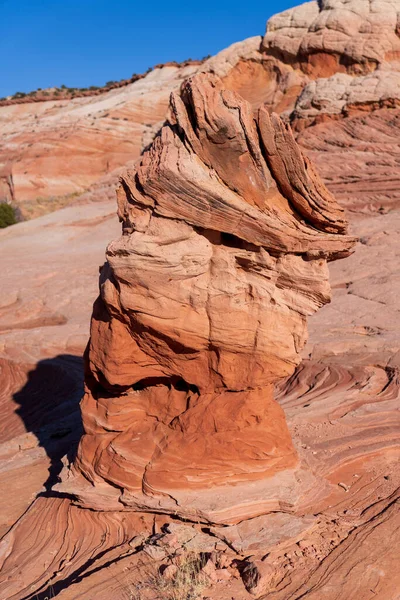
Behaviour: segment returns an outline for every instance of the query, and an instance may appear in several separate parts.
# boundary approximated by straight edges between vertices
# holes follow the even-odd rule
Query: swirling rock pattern
[[[289,502],[280,496],[277,474],[297,467],[297,459],[281,408],[273,399],[273,383],[294,371],[306,339],[306,317],[330,300],[326,261],[347,255],[355,242],[347,235],[344,214],[298,149],[291,134],[278,117],[261,110],[254,115],[251,106],[234,93],[225,91],[217,77],[204,74],[189,79],[180,95],[172,94],[173,123],[164,127],[134,171],[123,178],[117,197],[124,235],[107,246],[107,261],[100,278],[101,293],[94,309],[87,359],[86,393],[81,407],[85,431],[72,469],[65,472],[58,490],[76,495],[83,504],[99,509],[125,507],[154,510],[219,522],[232,522],[257,515],[274,501]],[[250,498],[241,491],[251,482],[264,482]],[[292,489],[292,505],[297,493]]]
[[[158,486],[147,487],[141,501],[155,501],[151,510],[168,512],[167,502],[199,520],[211,520],[212,541],[231,545],[239,562],[251,555],[264,559],[246,571],[263,575],[253,592],[272,600],[372,600],[394,600],[400,587],[398,568],[400,476],[398,466],[400,457],[398,304],[399,256],[398,81],[398,2],[313,2],[271,18],[262,48],[258,37],[235,45],[198,67],[221,76],[225,88],[238,92],[257,110],[261,104],[282,114],[296,129],[296,141],[318,168],[326,185],[342,205],[351,209],[351,225],[361,242],[351,257],[330,264],[333,301],[309,318],[310,342],[301,352],[305,359],[291,376],[278,385],[276,397],[287,418],[292,456],[297,455],[298,464],[261,479],[250,468],[249,455],[240,457],[246,481],[212,488],[209,495],[199,482],[182,497],[182,490],[173,489],[157,503]],[[76,408],[67,385],[77,376],[70,357],[60,357],[52,384],[37,388],[47,412],[43,428],[29,400],[31,390],[27,373],[35,370],[35,362],[70,352],[77,355],[86,341],[90,306],[96,292],[93,280],[106,240],[113,238],[113,203],[72,208],[2,232],[2,289],[0,324],[2,430],[0,487],[7,492],[0,497],[1,534],[19,519],[48,477],[49,453],[54,446],[57,462],[79,430],[65,413]],[[83,448],[78,463],[64,474],[64,485],[76,494],[70,498],[39,498],[4,538],[0,550],[0,597],[41,600],[55,594],[63,600],[126,597],[131,582],[143,582],[144,574],[136,570],[146,554],[139,550],[138,533],[149,534],[174,516],[136,513],[137,491],[127,495],[107,482],[107,475],[90,467],[90,454]],[[40,174],[40,194],[63,193],[84,187],[105,171],[109,153],[134,159],[165,118],[170,90],[177,90],[185,74],[159,68],[144,81],[150,93],[136,100],[137,83],[119,96],[114,92],[104,95],[112,110],[95,107],[95,121],[79,99],[63,109],[62,102],[3,108],[5,136],[12,130],[20,167],[13,169],[18,200],[24,187],[26,164],[34,182]],[[123,427],[132,428],[131,414],[119,410],[132,397],[146,401],[146,415],[141,405],[135,415],[154,416],[147,396],[157,391],[157,400],[167,395],[173,410],[188,412],[183,398],[190,393],[197,402],[200,389],[188,389],[181,377],[163,373],[145,389],[129,389],[130,364],[121,345],[108,346],[114,361],[122,356],[128,384],[110,384],[118,369],[104,362],[93,346],[109,323],[108,339],[115,339],[127,325],[127,294],[121,307],[96,303],[92,341],[93,378],[89,375],[84,417],[90,436],[121,437]],[[243,282],[267,272],[255,257],[257,244],[215,227],[221,243],[210,240],[211,225],[187,224],[185,215],[179,222],[193,231],[186,242],[190,261],[193,257],[193,242],[200,234],[212,248],[213,259],[223,249],[237,254],[240,238]],[[137,198],[137,180],[126,175],[119,197],[126,238],[154,232],[146,226],[146,210],[151,213],[150,223],[178,223],[166,210],[165,200],[143,209]],[[101,155],[97,161],[68,160],[64,170],[33,161],[51,121],[51,135],[60,147],[67,142],[75,154],[95,139]],[[159,291],[141,310],[150,320],[172,281],[158,273],[152,278],[137,281],[135,302],[157,283]],[[26,433],[11,399],[21,387],[26,387],[26,412],[40,431]],[[189,149],[194,164],[218,165],[217,154],[194,151],[185,133],[172,124],[171,128]],[[123,256],[108,254],[109,266],[102,272],[102,294],[108,302],[109,280],[118,281],[113,269]],[[211,598],[244,598],[245,590],[228,584],[206,593]],[[115,188],[110,175],[87,195],[96,201]],[[177,241],[172,239],[156,257],[148,249],[136,258],[165,264],[164,255]],[[268,270],[289,306],[287,282],[273,267]],[[232,168],[228,175],[219,170],[214,177],[219,189],[244,170]],[[243,323],[235,316],[235,352],[242,352]],[[284,250],[266,248],[272,264],[282,267]],[[77,116],[82,127],[65,138],[58,136]],[[172,436],[171,414],[166,410],[158,427]],[[160,344],[144,325],[150,341],[145,351],[159,352]],[[134,476],[146,482],[146,455]],[[233,193],[250,198],[249,190],[238,183]],[[17,132],[32,128],[36,109],[35,130],[27,140]],[[290,203],[301,211],[301,189]],[[262,153],[273,177],[273,156]],[[190,279],[173,274],[184,290]],[[271,404],[272,392],[263,387],[263,400]],[[144,366],[153,369],[156,361],[146,356]],[[218,513],[209,501],[213,494],[220,505]],[[96,502],[102,511],[85,510]],[[86,468],[95,485],[82,476]],[[161,367],[176,372],[176,363]],[[147,167],[141,168],[148,189]],[[185,337],[192,330],[184,319]],[[2,150],[11,157],[8,140]],[[124,259],[134,260],[130,248]],[[152,485],[156,473],[148,469]],[[112,420],[115,427],[103,433]],[[145,568],[159,567],[155,560]],[[158,162],[152,172],[158,177]]]

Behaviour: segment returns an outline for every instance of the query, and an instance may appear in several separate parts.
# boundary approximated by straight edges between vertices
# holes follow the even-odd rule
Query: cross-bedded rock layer
[[[262,480],[210,489],[208,498],[225,499],[231,510],[218,518],[226,524],[232,515],[255,513],[256,498],[261,516],[225,526],[212,525],[212,546],[224,539],[236,550],[235,560],[258,556],[261,578],[253,592],[274,600],[306,598],[394,600],[400,587],[396,553],[399,539],[399,327],[398,323],[399,231],[398,106],[398,18],[400,2],[321,0],[271,18],[261,49],[261,36],[235,45],[198,67],[221,76],[225,88],[238,92],[257,109],[261,104],[281,114],[298,132],[297,141],[318,168],[327,187],[352,213],[352,228],[362,241],[353,256],[330,266],[334,300],[310,320],[310,343],[302,352],[310,357],[281,385],[277,398],[284,410],[303,471],[315,474],[308,504],[297,502],[299,469],[286,469]],[[174,520],[173,516],[120,512],[127,507],[104,494],[112,489],[97,476],[93,491],[101,506],[116,506],[116,511],[91,511],[66,498],[39,498],[17,523],[48,477],[47,466],[53,471],[80,431],[75,409],[79,361],[70,355],[82,352],[94,289],[91,281],[106,241],[118,235],[112,220],[112,202],[75,207],[1,231],[3,272],[0,323],[2,429],[0,487],[8,492],[0,497],[1,535],[16,523],[2,541],[0,551],[0,597],[10,599],[59,597],[65,600],[107,600],[129,594],[132,581],[138,582],[140,596],[145,575],[131,563],[135,559],[140,563],[147,554],[139,550],[143,536]],[[5,163],[5,198],[9,199],[7,177],[12,172],[16,201],[84,189],[106,171],[136,158],[165,119],[170,91],[177,90],[182,80],[198,69],[165,67],[147,75],[143,80],[93,98],[3,107],[3,160],[15,159],[11,171]],[[113,196],[114,171],[82,198],[64,198],[69,204]],[[243,588],[235,590],[228,583],[206,592],[210,598],[242,598]],[[204,490],[195,489],[189,501],[203,509],[207,498]],[[78,478],[70,486],[79,493]],[[326,480],[324,494],[317,494]]]
[[[199,515],[210,521],[232,522],[262,513],[266,506],[296,503],[296,492],[285,474],[288,495],[283,494],[278,472],[293,473],[297,460],[283,412],[272,396],[273,383],[293,372],[306,339],[306,318],[331,299],[326,261],[347,255],[354,243],[347,235],[342,211],[299,150],[291,134],[278,117],[261,108],[255,115],[249,104],[234,93],[224,90],[218,78],[202,73],[185,83],[181,95],[171,94],[173,122],[164,127],[133,172],[122,178],[118,194],[119,215],[123,225],[123,235],[108,246],[106,263],[100,275],[100,296],[94,308],[87,358],[86,392],[82,405],[85,433],[80,444],[76,461],[59,488],[77,495],[83,503],[97,508],[126,507],[172,512],[188,517]],[[254,492],[243,496],[236,487],[253,481]]]

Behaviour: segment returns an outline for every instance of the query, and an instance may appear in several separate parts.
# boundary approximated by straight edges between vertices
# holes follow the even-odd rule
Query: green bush
[[[4,228],[14,224],[17,222],[14,208],[10,205],[5,203],[0,203],[0,228]]]

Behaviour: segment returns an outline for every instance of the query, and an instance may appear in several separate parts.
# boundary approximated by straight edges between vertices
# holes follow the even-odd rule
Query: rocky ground
[[[68,207],[0,232],[3,287],[0,294],[1,443],[0,447],[1,533],[5,534],[38,496],[28,529],[17,525],[2,544],[4,598],[136,598],[173,598],[176,574],[193,569],[199,597],[241,599],[257,597],[279,600],[312,599],[395,600],[400,593],[398,568],[400,474],[399,413],[398,238],[400,234],[397,61],[399,57],[398,19],[399,1],[345,2],[311,2],[270,19],[264,39],[254,38],[209,60],[205,70],[215,70],[228,88],[239,92],[256,107],[264,103],[291,121],[299,144],[316,165],[328,187],[347,210],[351,233],[360,239],[353,256],[330,264],[332,302],[309,319],[309,341],[303,352],[303,362],[291,377],[279,383],[276,391],[302,464],[324,483],[309,500],[302,514],[270,513],[218,529],[199,523],[183,523],[170,516],[129,513],[92,513],[83,538],[79,525],[79,509],[49,491],[63,465],[62,456],[72,452],[81,434],[79,403],[83,387],[82,354],[87,341],[90,315],[97,292],[97,275],[106,244],[120,233],[112,192],[117,175],[106,173],[136,158],[166,117],[169,94],[200,65],[159,69],[132,85],[91,98],[0,107],[3,123],[0,153],[8,157],[5,190],[12,172],[15,202],[34,201],[38,196],[59,197],[90,188],[87,195],[66,199]],[[30,567],[32,549],[47,556],[32,577],[42,583],[22,593],[22,574]],[[57,521],[49,521],[42,506],[56,502]],[[47,532],[40,549],[36,546],[40,529]],[[9,556],[10,538],[21,553]],[[65,523],[69,523],[70,539],[64,539]],[[62,574],[57,571],[62,556]],[[57,156],[63,157],[64,172]]]

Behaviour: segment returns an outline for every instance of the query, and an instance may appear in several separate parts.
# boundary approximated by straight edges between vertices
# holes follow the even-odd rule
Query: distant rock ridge
[[[397,109],[399,97],[399,0],[325,0],[320,2],[312,1],[278,14],[269,19],[264,37],[256,36],[234,44],[205,61],[187,61],[181,64],[167,63],[146,74],[113,84],[102,90],[84,92],[72,98],[57,96],[46,98],[46,102],[25,102],[25,98],[0,107],[0,162],[8,161],[11,165],[15,194],[15,203],[20,205],[21,214],[28,218],[70,203],[106,199],[114,182],[113,171],[138,158],[168,117],[169,93],[177,90],[186,78],[198,72],[214,73],[223,80],[225,88],[237,92],[255,108],[263,106],[270,112],[277,112],[299,132],[311,126],[377,111]],[[106,193],[92,186],[110,174],[110,186],[102,186]]]
[[[269,19],[262,46],[264,50],[276,55],[286,61],[297,63],[304,72],[321,77],[328,77],[339,71],[359,75],[368,73],[384,62],[398,60],[400,56],[400,40],[399,36],[400,16],[399,0],[318,0],[314,0],[287,10],[274,16]]]
[[[157,64],[149,68],[145,73],[133,75],[129,78],[111,82],[102,86],[93,86],[86,88],[70,88],[65,86],[60,88],[42,89],[31,92],[25,93],[17,97],[11,96],[0,100],[0,106],[10,106],[16,104],[21,104],[52,101],[70,100],[76,98],[82,98],[98,96],[112,90],[122,88],[143,78],[151,71],[171,66],[176,67],[184,67],[190,65],[201,65],[206,59],[195,60],[189,59],[181,62],[175,61],[169,61]]]

